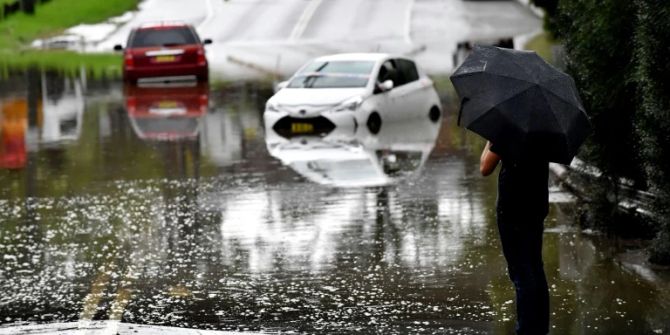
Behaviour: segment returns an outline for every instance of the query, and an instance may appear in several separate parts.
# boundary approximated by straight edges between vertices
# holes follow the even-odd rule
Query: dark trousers
[[[542,255],[543,222],[546,215],[529,215],[528,213],[519,215],[505,213],[499,209],[497,220],[504,255],[507,261],[509,276],[515,287],[516,293],[517,319],[516,334],[547,334],[549,329],[549,298],[547,282],[543,267]]]

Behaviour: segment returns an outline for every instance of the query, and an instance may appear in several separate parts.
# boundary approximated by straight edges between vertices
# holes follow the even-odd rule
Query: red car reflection
[[[196,84],[192,85],[182,86],[145,86],[127,85],[125,91],[126,107],[132,127],[139,138],[147,140],[192,140],[198,137],[203,116],[207,113],[209,100],[208,98],[209,88],[205,83]]]
[[[151,81],[172,81],[189,80],[208,81],[208,63],[205,53],[204,45],[212,42],[208,39],[202,42],[193,27],[187,24],[161,23],[142,26],[131,31],[124,54],[123,76],[126,81],[134,82]],[[121,46],[117,45],[114,50],[123,50]]]

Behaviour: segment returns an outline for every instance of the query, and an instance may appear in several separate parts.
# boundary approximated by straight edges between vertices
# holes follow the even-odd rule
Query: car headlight
[[[265,110],[269,112],[278,112],[280,111],[279,104],[275,103],[270,103],[269,101],[266,105],[266,106]]]
[[[355,98],[348,99],[343,102],[334,108],[333,111],[337,112],[344,111],[355,111],[359,108],[363,101],[363,97],[353,97]]]

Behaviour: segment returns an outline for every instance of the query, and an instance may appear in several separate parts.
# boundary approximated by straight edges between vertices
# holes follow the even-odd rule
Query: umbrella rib
[[[565,136],[566,143],[570,148],[571,146],[571,142],[566,130],[561,122],[557,119],[556,114],[556,112],[552,104],[549,103],[545,94],[544,90],[541,90],[543,98],[549,107],[551,109],[552,113],[550,113],[554,120],[561,130],[563,134],[567,134]]]
[[[537,79],[532,75],[528,71],[527,67],[522,64],[518,62],[519,58],[509,55],[506,56],[512,61],[510,63],[517,66],[521,71],[521,73],[525,74],[528,78],[534,80],[534,83],[537,84]],[[527,80],[525,80],[529,82],[531,81]]]
[[[476,118],[473,120],[469,122],[469,124],[473,124],[497,106],[510,100],[514,98],[519,95],[524,93],[532,88],[536,87],[538,85],[532,85],[520,91],[504,100],[498,102],[483,112]],[[507,117],[507,116],[501,113],[501,115],[506,118],[508,122],[510,121]]]
[[[570,105],[575,105],[574,102],[569,101],[563,97],[562,97],[559,95],[554,93],[553,91],[549,90],[543,90],[543,94],[545,91],[558,99],[559,99],[566,103]],[[579,99],[575,99],[577,100],[578,103],[579,101]]]
[[[479,71],[477,72],[471,72],[463,74],[460,74],[452,76],[454,78],[466,78],[471,76],[480,75],[487,75],[494,76],[511,79],[524,82],[530,83],[535,85],[537,83],[534,83],[525,79],[520,78],[508,75],[496,73],[494,72],[487,72]]]
[[[492,73],[489,72],[485,73],[481,72],[479,73],[475,73],[473,74],[478,74],[484,76],[496,76],[505,78],[516,81],[520,83],[519,86],[524,87],[521,85],[528,85],[528,86],[522,89],[517,92],[514,92],[511,97],[515,96],[522,93],[531,88],[537,86],[537,84],[518,78],[513,77],[509,76]],[[482,95],[486,96],[487,94],[485,91],[484,93],[476,94],[471,94],[471,99],[477,97],[482,96]],[[503,102],[508,100],[510,98],[506,98],[506,99],[501,102]],[[474,75],[472,74],[467,74],[470,75]]]
[[[550,91],[546,91],[557,98],[569,104],[569,105],[574,107],[587,117],[585,111],[583,110],[583,106],[579,100],[578,96],[577,95],[577,99],[580,104],[581,105],[573,105],[575,104],[569,102],[557,95]],[[567,145],[568,144],[570,148],[571,146],[571,138],[568,136],[566,136]],[[560,123],[559,124],[563,132],[567,134],[567,132],[565,128],[564,129]]]

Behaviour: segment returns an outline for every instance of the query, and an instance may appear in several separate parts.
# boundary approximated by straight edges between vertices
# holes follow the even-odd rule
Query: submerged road
[[[437,124],[423,118],[397,124],[385,123],[377,136],[356,135],[333,142],[314,137],[294,138],[277,147],[277,135],[262,123],[261,111],[272,90],[260,83],[232,84],[214,89],[195,87],[124,90],[120,83],[87,80],[29,73],[0,81],[0,290],[0,333],[54,334],[57,328],[75,334],[117,334],[175,334],[177,328],[274,334],[511,334],[514,326],[514,293],[506,273],[495,222],[496,179],[479,177],[478,164],[482,141],[455,126],[450,100],[444,99],[447,117]],[[578,208],[570,195],[551,183],[551,210],[546,222],[544,261],[551,290],[552,334],[649,334],[670,332],[670,280],[631,261],[644,255],[605,237],[581,232],[574,224]],[[162,108],[184,107],[192,111],[187,115],[148,119],[139,109]],[[344,181],[378,180],[382,176],[391,181],[383,187],[338,187]],[[29,108],[30,97],[45,96],[48,103]],[[62,104],[70,105],[77,100],[84,107],[64,114]]]

